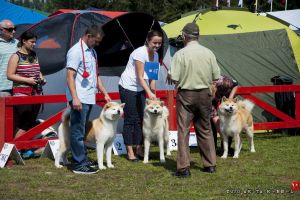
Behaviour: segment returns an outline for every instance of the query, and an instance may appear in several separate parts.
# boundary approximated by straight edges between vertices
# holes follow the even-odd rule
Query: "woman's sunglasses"
[[[12,28],[2,28],[10,32],[16,31],[16,27]]]

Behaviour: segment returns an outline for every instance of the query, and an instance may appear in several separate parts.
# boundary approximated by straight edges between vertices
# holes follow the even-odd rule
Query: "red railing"
[[[278,85],[274,86],[259,86],[243,87],[239,87],[237,91],[237,93],[245,98],[249,99],[255,103],[255,104],[273,115],[283,121],[273,122],[265,122],[255,123],[254,125],[254,129],[257,130],[269,130],[283,128],[295,128],[300,127],[300,85]],[[278,92],[294,92],[295,94],[295,119],[291,117],[279,110],[263,101],[255,96],[254,95],[254,94],[259,93],[276,93]]]
[[[266,86],[244,87],[239,87],[237,93],[238,94],[253,101],[258,106],[272,114],[283,121],[276,122],[259,122],[255,123],[255,130],[269,130],[281,128],[293,128],[300,127],[300,85],[278,85],[274,86]],[[48,139],[39,139],[31,140],[34,136],[40,133],[47,128],[60,121],[63,110],[60,111],[41,123],[26,132],[15,138],[14,139],[13,120],[13,105],[30,104],[38,104],[61,103],[66,102],[65,95],[46,95],[44,96],[22,97],[6,97],[0,98],[0,150],[5,142],[16,144],[17,149],[24,149],[44,147]],[[259,99],[253,94],[260,93],[273,93],[276,92],[295,92],[295,110],[296,118],[292,118],[274,107]],[[176,95],[176,91],[170,90],[171,91],[162,90],[157,92],[157,96],[164,101],[166,106],[169,108],[170,116],[169,120],[170,130],[176,130],[176,103],[175,99]],[[104,100],[103,95],[98,94],[96,98],[97,103],[100,107],[104,105]],[[119,93],[110,93],[112,100],[120,100]]]

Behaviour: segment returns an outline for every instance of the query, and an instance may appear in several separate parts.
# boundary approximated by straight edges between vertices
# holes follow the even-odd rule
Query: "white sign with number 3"
[[[171,151],[177,151],[178,145],[178,135],[177,131],[169,131],[169,146]],[[189,145],[190,146],[197,146],[196,135],[194,132],[190,132]]]
[[[177,142],[178,138],[177,135],[177,131],[169,131],[169,147],[171,151],[177,151],[178,145],[177,147]]]

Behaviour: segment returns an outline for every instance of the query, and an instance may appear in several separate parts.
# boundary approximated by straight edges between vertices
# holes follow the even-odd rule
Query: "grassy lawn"
[[[94,175],[76,175],[66,168],[56,169],[52,160],[46,158],[25,160],[26,166],[14,165],[10,168],[0,169],[0,200],[25,199],[55,199],[59,200],[70,199],[159,199],[270,199],[300,199],[300,190],[291,193],[290,186],[293,181],[300,181],[300,136],[285,136],[273,133],[258,133],[254,138],[256,153],[249,153],[247,139],[243,136],[243,148],[238,159],[233,159],[232,156],[224,160],[217,156],[217,173],[209,174],[201,172],[202,164],[197,148],[191,148],[191,177],[185,179],[175,178],[171,174],[176,168],[176,152],[172,152],[172,156],[168,157],[165,165],[158,163],[159,154],[157,146],[150,148],[152,160],[146,165],[141,162],[137,163],[131,163],[123,156],[113,156],[112,160],[116,168],[101,171]],[[96,152],[91,150],[88,155],[92,159],[96,159]]]

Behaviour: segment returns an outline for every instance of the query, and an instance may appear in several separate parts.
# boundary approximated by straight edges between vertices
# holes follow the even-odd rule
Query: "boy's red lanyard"
[[[82,75],[82,77],[86,79],[87,78],[88,78],[90,74],[86,71],[85,57],[82,43],[82,39],[80,39],[81,44],[82,56],[83,61],[84,71]],[[96,81],[97,83],[96,87],[98,87],[98,66],[97,55],[95,53],[94,49],[92,49],[93,55],[95,59],[96,69]]]

